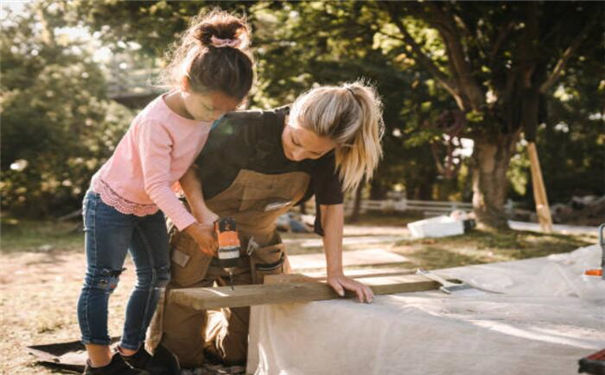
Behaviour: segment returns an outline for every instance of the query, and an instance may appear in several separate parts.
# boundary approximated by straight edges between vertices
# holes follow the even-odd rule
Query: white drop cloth
[[[599,278],[581,276],[583,270],[600,266],[600,247],[591,246],[569,253],[520,261],[454,268],[437,271],[441,275],[455,277],[485,288],[505,293],[470,297],[448,295],[435,291],[378,296],[372,305],[364,305],[348,300],[337,300],[306,303],[256,306],[252,308],[248,367],[247,373],[289,375],[354,374],[370,375],[457,374],[547,374],[577,374],[578,359],[605,347],[605,281]]]

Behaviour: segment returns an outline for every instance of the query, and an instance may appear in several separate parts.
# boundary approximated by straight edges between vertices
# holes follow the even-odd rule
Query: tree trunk
[[[364,187],[365,183],[360,183],[356,190],[354,201],[354,204],[353,211],[349,219],[349,222],[354,223],[352,222],[357,222],[359,219],[361,207],[362,194]]]
[[[388,190],[388,187],[381,183],[379,179],[375,177],[371,182],[370,191],[370,199],[373,200],[382,200],[386,198],[386,194]]]
[[[504,208],[508,187],[507,172],[510,160],[515,148],[519,133],[515,133],[489,137],[476,138],[473,153],[473,206],[479,228],[504,229],[509,228]]]
[[[424,200],[433,200],[433,194],[434,176],[429,174],[425,174],[426,177],[422,179],[421,183],[414,190],[414,194],[408,198],[411,199]]]

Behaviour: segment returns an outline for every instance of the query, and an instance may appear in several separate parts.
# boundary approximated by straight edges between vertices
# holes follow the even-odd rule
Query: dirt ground
[[[68,224],[58,228],[51,225],[31,223],[17,224],[3,221],[0,260],[0,324],[4,338],[0,343],[0,352],[3,358],[0,368],[0,374],[58,374],[33,363],[33,357],[26,352],[26,345],[53,343],[80,339],[76,313],[76,305],[85,269],[85,261],[82,235],[71,230]],[[430,269],[458,266],[468,264],[510,260],[570,251],[578,247],[596,242],[596,237],[582,236],[544,235],[531,232],[512,232],[501,234],[477,232],[469,235],[437,240],[411,240],[403,226],[394,226],[390,221],[380,225],[372,220],[371,225],[346,226],[345,237],[352,237],[371,234],[390,237],[389,242],[378,245],[387,250],[402,254],[410,259],[409,268],[421,266]],[[120,335],[126,301],[135,281],[134,268],[129,258],[119,285],[110,301],[110,335]],[[312,234],[285,234],[284,238],[290,241],[289,252],[296,254],[321,251],[321,247],[301,247],[296,245],[299,239],[318,237]],[[345,251],[361,248],[353,244],[345,247]]]

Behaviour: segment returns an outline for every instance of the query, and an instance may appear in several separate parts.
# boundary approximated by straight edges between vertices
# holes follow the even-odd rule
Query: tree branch
[[[436,16],[435,18],[426,18],[427,22],[431,23],[440,33],[446,43],[452,63],[452,66],[460,82],[459,87],[466,95],[472,109],[478,110],[483,104],[485,100],[482,90],[478,83],[473,78],[471,65],[463,49],[453,15],[449,9],[443,9],[435,3],[428,3],[432,10],[432,14]]]
[[[386,2],[381,4],[387,11],[392,21],[400,31],[406,44],[410,46],[416,58],[437,80],[454,98],[460,108],[464,108],[464,102],[455,83],[444,74],[422,50],[420,46],[409,33],[407,29],[400,19],[399,15],[390,3]]]
[[[382,31],[379,31],[377,32],[383,35],[397,40],[404,41],[405,41],[405,38],[399,35],[396,35]]]
[[[513,30],[514,22],[515,21],[511,21],[505,25],[502,26],[494,44],[489,54],[489,61],[492,61],[494,59],[500,48],[508,36],[511,31]]]
[[[562,73],[565,66],[569,60],[575,53],[584,40],[591,29],[596,23],[598,16],[593,16],[591,21],[587,23],[583,30],[574,39],[566,50],[565,50],[555,66],[552,72],[548,76],[544,83],[540,86],[539,93],[546,93],[558,79]]]

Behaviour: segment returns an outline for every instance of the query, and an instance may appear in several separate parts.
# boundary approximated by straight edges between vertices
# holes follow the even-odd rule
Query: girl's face
[[[299,126],[291,117],[286,117],[286,124],[282,133],[282,144],[286,158],[293,161],[300,161],[306,159],[318,159],[336,147],[336,143],[327,137],[321,137],[312,131]]]
[[[219,91],[213,91],[202,93],[198,93],[190,91],[181,91],[184,106],[190,117],[197,121],[212,122],[219,118],[224,114],[233,110],[239,105],[240,101],[237,99],[226,95]]]

